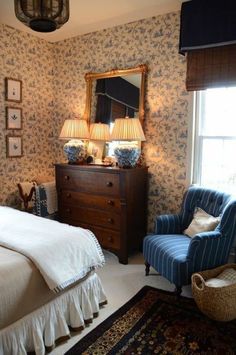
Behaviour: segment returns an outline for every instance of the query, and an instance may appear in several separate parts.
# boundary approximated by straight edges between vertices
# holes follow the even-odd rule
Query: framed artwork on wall
[[[7,137],[6,135],[6,154],[8,158],[13,157],[11,158],[18,157],[22,157],[23,153],[22,141],[22,137],[20,136],[12,136],[8,135]]]
[[[5,82],[6,98],[7,101],[17,102],[21,102],[22,100],[22,81],[17,79],[9,78],[5,78]]]
[[[22,129],[22,109],[17,107],[6,107],[6,129],[11,129],[18,130]]]

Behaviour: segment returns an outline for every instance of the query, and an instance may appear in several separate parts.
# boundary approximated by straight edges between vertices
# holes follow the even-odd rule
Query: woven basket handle
[[[192,285],[197,289],[200,291],[203,291],[205,287],[205,281],[201,275],[197,273],[193,274],[191,278],[192,280]]]

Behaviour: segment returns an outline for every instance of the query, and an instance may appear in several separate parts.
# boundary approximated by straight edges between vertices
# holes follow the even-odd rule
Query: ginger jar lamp
[[[111,141],[110,140],[110,129],[108,124],[100,123],[92,123],[90,126],[90,140],[92,155],[91,157],[96,164],[101,164],[104,157],[104,152],[105,142]]]
[[[85,161],[87,154],[87,145],[85,141],[89,139],[90,137],[87,121],[82,119],[68,119],[64,122],[59,138],[69,140],[64,146],[64,152],[67,157],[69,164],[81,164]]]
[[[139,142],[146,140],[139,118],[132,118],[127,117],[115,119],[113,130],[111,134],[111,140],[120,141],[126,141],[126,144],[117,144],[114,150],[114,154],[117,160],[119,167],[124,168],[130,168],[135,167],[140,156],[141,150]]]

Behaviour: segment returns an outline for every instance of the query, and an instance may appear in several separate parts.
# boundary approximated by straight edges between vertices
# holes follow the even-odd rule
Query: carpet
[[[70,349],[65,355],[76,355],[80,354],[89,355],[103,355],[107,354],[111,355],[124,354],[128,355],[135,354],[147,355],[156,354],[183,354],[187,355],[196,354],[213,355],[224,354],[231,355],[236,354],[236,321],[224,323],[211,320],[205,316],[200,312],[192,299],[181,297],[177,298],[173,293],[145,286],[129,301],[99,325]]]

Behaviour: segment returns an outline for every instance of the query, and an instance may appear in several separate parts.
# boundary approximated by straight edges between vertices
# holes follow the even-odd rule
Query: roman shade
[[[209,88],[229,86],[236,86],[236,45],[229,45],[229,46],[201,49],[188,52],[187,57],[187,64],[186,87],[187,91],[202,90]]]

